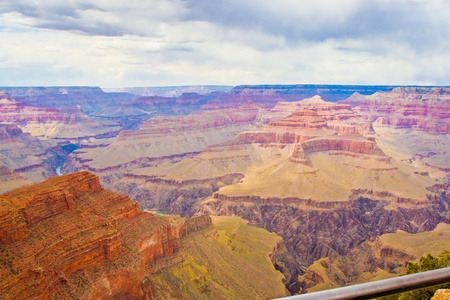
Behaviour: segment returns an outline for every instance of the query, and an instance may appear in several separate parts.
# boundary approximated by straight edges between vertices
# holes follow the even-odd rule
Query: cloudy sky
[[[0,86],[35,85],[85,85],[107,87],[218,84],[234,85],[243,84],[292,84],[297,83],[450,85],[450,1],[445,0],[263,0],[22,0],[0,0]]]

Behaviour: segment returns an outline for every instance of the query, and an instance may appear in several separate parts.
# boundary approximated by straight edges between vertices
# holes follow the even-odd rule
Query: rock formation
[[[16,101],[9,95],[3,92],[0,96],[0,124],[14,124],[20,127],[24,132],[28,132],[32,135],[46,139],[53,138],[71,140],[76,140],[82,138],[100,136],[107,134],[112,135],[117,134],[121,127],[116,124],[112,124],[93,119],[84,114],[78,104],[71,107],[64,107],[60,110],[53,108],[32,107],[25,104],[26,103]]]
[[[413,165],[420,165],[425,168],[430,165],[429,173],[436,173],[436,176],[446,176],[442,173],[438,175],[439,171],[446,172],[450,170],[450,154],[447,150],[450,146],[450,88],[400,87],[388,92],[378,92],[369,96],[356,94],[338,103],[350,104],[360,115],[372,122],[380,145],[384,149],[389,149],[390,155],[402,160],[407,161]]]
[[[0,91],[4,91],[12,95],[13,98],[20,102],[22,102],[27,106],[61,109],[65,107],[72,107],[78,105],[80,105],[84,113],[89,115],[94,112],[99,111],[107,106],[116,106],[123,102],[132,101],[135,97],[134,95],[126,93],[105,93],[98,87],[62,87],[0,87]]]
[[[348,285],[363,283],[369,280],[379,280],[392,277],[405,273],[408,261],[414,261],[428,254],[436,256],[441,253],[443,249],[450,249],[450,225],[441,223],[432,231],[423,233],[413,234],[402,231],[382,235],[368,240],[349,251],[346,255],[342,256],[335,253],[328,257],[319,260],[313,263],[306,271],[304,275],[300,276],[297,285],[301,292],[311,292]]]
[[[403,252],[387,250],[383,259],[379,260],[383,248],[370,252],[380,235],[398,230],[414,233],[433,230],[439,222],[448,223],[450,219],[448,188],[450,166],[449,103],[449,88],[425,87],[387,87],[297,85],[293,86],[240,86],[227,93],[201,95],[190,93],[160,96],[147,95],[137,98],[128,94],[105,93],[95,88],[17,88],[8,90],[14,97],[4,94],[0,97],[0,107],[5,104],[5,118],[20,110],[20,118],[4,122],[24,122],[15,127],[1,127],[0,137],[4,142],[0,158],[0,181],[12,179],[11,187],[46,178],[51,172],[42,173],[42,166],[59,165],[66,156],[55,153],[63,140],[56,139],[68,130],[50,136],[52,123],[63,124],[77,136],[100,125],[106,128],[103,134],[85,134],[74,143],[78,146],[62,168],[64,173],[86,170],[97,173],[103,185],[116,192],[127,194],[145,209],[157,209],[187,217],[203,213],[241,217],[250,223],[269,230],[283,236],[287,252],[272,255],[276,266],[286,277],[286,285],[293,294],[333,280],[318,271],[328,270],[331,277],[337,275],[337,285],[389,274],[397,259],[406,259]],[[159,270],[157,280],[144,280],[145,272],[118,271],[112,275],[100,267],[103,284],[89,277],[88,282],[96,288],[87,292],[102,295],[111,290],[118,297],[137,295],[143,291],[161,292],[169,276],[179,286],[194,286],[211,296],[213,292],[203,275],[188,280],[179,273],[173,276],[159,268],[179,260],[180,255],[164,256],[165,248],[152,248],[153,241],[162,241],[198,226],[194,224],[181,226],[180,220],[167,216],[161,233],[137,243],[122,240],[122,246],[139,252],[128,251],[130,261],[144,261]],[[363,265],[368,268],[350,267],[339,274],[333,272],[351,261],[361,252],[374,254],[364,257]],[[184,265],[186,273],[205,274],[200,264],[193,270]],[[23,227],[17,219],[17,241],[23,239]],[[131,293],[124,287],[130,282],[141,282]],[[175,285],[165,291],[173,298],[176,294]],[[209,231],[204,238],[225,238]],[[72,282],[63,293],[72,293],[76,283]],[[40,141],[25,132],[49,139]],[[21,149],[21,154],[13,155],[11,149]],[[192,297],[197,298],[198,293],[185,290]],[[183,250],[181,241],[173,249]],[[152,249],[148,254],[135,249]],[[322,100],[342,100],[336,104]],[[113,131],[118,127],[128,130]],[[99,263],[102,267],[109,258]],[[59,104],[63,98],[68,104]],[[58,115],[63,119],[53,121]]]
[[[168,279],[159,279],[155,283],[156,274],[162,270],[171,271],[170,267],[182,263],[189,255],[183,249],[183,239],[198,231],[211,226],[211,217],[202,216],[187,220],[176,217],[157,217],[150,213],[140,211],[137,202],[132,201],[126,196],[107,191],[100,186],[98,177],[88,171],[51,178],[38,185],[20,188],[0,196],[0,249],[1,253],[0,284],[0,295],[5,299],[53,298],[68,299],[118,299],[122,298],[149,299],[156,295],[164,296],[167,291],[158,285],[169,285]],[[278,279],[266,282],[276,289],[267,295],[273,297],[284,296],[282,275],[275,270],[268,260],[267,252],[262,255]],[[214,285],[230,293],[236,293],[234,286],[245,289],[246,282],[226,282],[219,275],[209,275]],[[219,247],[216,228],[208,231],[210,245]],[[207,262],[205,268],[233,268],[233,266],[215,266],[213,262]],[[246,258],[242,262],[253,268],[260,268]],[[279,237],[272,235],[272,248],[279,241]],[[199,258],[195,255],[189,259],[199,262]],[[202,234],[190,239],[202,239]],[[258,239],[251,234],[250,239]],[[229,226],[237,227],[235,222]]]
[[[123,179],[115,184],[117,190],[128,193],[145,207],[155,207],[175,213],[184,214],[200,198],[204,198],[216,191],[215,199],[250,199],[254,197],[280,203],[289,198],[289,202],[313,203],[317,206],[337,205],[347,206],[349,198],[353,196],[352,189],[370,190],[377,193],[389,191],[397,197],[426,200],[426,186],[431,186],[433,181],[419,174],[406,174],[407,171],[392,164],[373,138],[367,138],[360,134],[372,132],[366,122],[352,112],[347,105],[335,105],[316,98],[288,105],[279,105],[285,109],[276,108],[264,115],[265,120],[274,120],[260,130],[242,132],[234,139],[224,143],[209,146],[203,152],[192,158],[188,158],[176,163],[130,170]],[[282,115],[286,115],[289,107],[294,110],[305,106],[307,107],[291,114],[287,117],[277,121]],[[390,181],[395,177],[400,178],[397,183]],[[343,178],[338,175],[344,171],[347,175]],[[270,119],[273,110],[275,117]],[[329,112],[336,112],[332,117]]]
[[[209,146],[199,154],[172,164],[164,164],[131,170],[115,184],[115,189],[128,193],[141,202],[144,207],[155,208],[184,215],[191,215],[198,211],[210,214],[240,216],[254,225],[265,228],[283,236],[288,252],[280,257],[278,267],[286,275],[291,292],[301,291],[295,277],[303,273],[309,265],[319,258],[331,257],[334,253],[342,256],[369,238],[400,229],[411,233],[431,230],[440,222],[449,222],[449,203],[446,185],[435,185],[437,179],[408,163],[386,155],[384,148],[378,147],[377,138],[369,122],[351,111],[348,104],[324,103],[316,98],[303,103],[283,104],[272,109],[275,116],[271,118],[270,112],[259,118],[260,122],[269,124],[262,129],[244,132],[228,142]],[[282,106],[301,108],[283,119]]]
[[[136,168],[157,165],[167,162],[175,162],[185,158],[193,157],[208,146],[232,139],[242,131],[252,129],[261,110],[258,106],[248,103],[237,109],[227,109],[216,111],[205,111],[185,116],[155,117],[147,121],[137,130],[122,131],[110,144],[92,147],[88,143],[86,148],[83,143],[79,150],[75,151],[64,167],[64,172],[67,173],[82,170],[88,170],[94,172],[100,176],[103,184],[111,188],[111,183],[123,177],[125,172]]]
[[[361,94],[368,95],[381,91],[390,91],[395,87],[389,86],[361,86],[329,85],[243,85],[234,88],[229,92],[220,96],[216,99],[210,101],[202,107],[209,110],[230,107],[236,107],[245,103],[249,100],[261,105],[271,108],[280,102],[290,102],[297,101],[318,95],[328,101],[334,101],[345,99],[356,92]]]
[[[57,143],[50,141],[40,140],[32,136],[28,133],[24,133],[17,125],[9,124],[0,124],[0,166],[2,166],[2,183],[0,186],[0,192],[5,192],[23,185],[42,181],[51,176],[56,175],[53,165],[57,165],[65,154],[64,150]]]
[[[28,181],[21,175],[17,173],[12,169],[8,168],[6,165],[1,162],[0,163],[0,193],[6,192],[11,190],[31,184],[32,182]]]

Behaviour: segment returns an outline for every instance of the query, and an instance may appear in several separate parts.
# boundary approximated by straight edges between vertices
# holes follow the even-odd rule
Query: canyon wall
[[[157,216],[140,210],[137,202],[131,201],[128,196],[114,193],[103,189],[97,176],[87,171],[51,178],[37,185],[20,188],[0,195],[0,294],[3,299],[155,299],[166,298],[174,291],[166,289],[173,284],[179,268],[191,267],[193,262],[202,265],[202,269],[224,269],[217,274],[208,275],[208,282],[221,290],[220,295],[227,293],[238,296],[240,290],[248,290],[259,299],[285,296],[283,275],[276,271],[268,257],[274,254],[281,239],[277,236],[268,232],[246,233],[251,246],[261,251],[256,262],[235,252],[229,250],[228,244],[221,242],[224,236],[231,236],[231,230],[222,228],[225,223],[214,221],[207,215],[186,219],[176,216]],[[243,274],[230,280],[224,272],[234,270],[236,259],[247,269],[269,274],[264,281],[252,282],[250,275]],[[202,271],[198,275],[176,279],[193,287],[176,293],[186,298],[190,293],[198,293],[196,282],[208,274]],[[187,249],[189,243],[203,243],[201,249],[195,250],[208,253],[213,256],[205,263],[200,252],[195,254]],[[235,231],[233,238],[238,234],[237,228],[246,226],[242,220],[228,219],[226,225]],[[264,247],[258,244],[261,234],[269,235],[270,239]],[[226,262],[218,262],[215,258],[217,250],[229,258]],[[262,285],[271,287],[268,293],[263,291]],[[174,275],[168,278],[162,273]],[[207,297],[201,293],[199,299]]]
[[[415,205],[394,210],[388,208],[388,201],[376,201],[369,198],[361,197],[351,201],[346,205],[322,205],[314,203],[304,203],[300,200],[292,199],[273,201],[269,198],[265,201],[250,198],[231,201],[227,199],[214,199],[204,203],[201,211],[205,213],[222,215],[239,216],[249,221],[251,225],[261,227],[282,236],[287,249],[286,253],[274,257],[274,263],[277,269],[283,272],[288,280],[287,288],[293,293],[300,292],[307,287],[299,283],[297,276],[305,274],[306,268],[318,260],[324,258],[335,259],[340,255],[347,255],[356,247],[367,240],[384,234],[401,230],[411,233],[423,232],[432,230],[441,222],[450,223],[450,199],[445,192],[433,198],[431,202],[424,205]]]
[[[12,96],[3,94],[0,104],[5,104],[5,116],[15,110],[23,112],[24,125],[3,128],[0,136],[5,142],[0,177],[29,182],[29,173],[43,181],[51,172],[42,173],[43,161],[54,163],[61,158],[48,154],[61,145],[59,140],[48,135],[48,140],[38,142],[23,131],[32,132],[30,125],[58,123],[85,124],[95,120],[110,130],[119,125],[120,133],[84,137],[77,140],[78,149],[72,153],[62,168],[63,173],[87,170],[96,173],[103,185],[114,191],[127,194],[145,209],[156,209],[188,217],[202,213],[232,216],[240,216],[252,224],[282,235],[288,251],[273,255],[276,267],[286,276],[287,286],[293,293],[307,290],[320,281],[321,274],[309,268],[318,260],[330,268],[333,261],[367,247],[366,241],[399,229],[411,233],[430,231],[440,222],[449,223],[449,204],[448,193],[450,164],[449,89],[440,87],[386,87],[297,85],[293,86],[240,86],[227,93],[203,94],[187,93],[178,95],[131,97],[117,94],[109,107],[106,103],[109,96],[97,89],[17,89]],[[161,232],[149,237],[141,244],[122,244],[131,249],[152,249],[136,258],[131,250],[128,258],[137,261],[156,261],[155,270],[179,260],[180,245],[177,241],[165,248],[152,248],[153,241],[170,240],[188,229],[175,229],[166,223],[179,222],[173,219],[160,226]],[[118,271],[102,285],[97,285],[99,296],[107,292],[109,284],[114,286],[113,291],[124,290],[126,280],[120,279],[122,273],[140,283],[133,296],[146,290],[151,294],[165,285],[161,282],[141,281],[144,273],[131,274],[127,271]],[[26,231],[19,214],[14,214],[18,242]],[[73,103],[79,100],[80,107],[63,107],[55,102],[65,97]],[[36,156],[25,151],[36,143],[40,155]],[[208,293],[208,286],[198,277],[198,288]],[[24,152],[15,157],[11,153],[14,148]],[[62,116],[62,121],[51,121],[55,116]],[[30,222],[37,218],[28,212]],[[62,205],[54,209],[66,212]],[[394,255],[390,263],[401,256]],[[372,264],[369,256],[366,265]]]
[[[190,233],[211,225],[211,219],[205,216],[185,222],[181,220],[172,224],[140,210],[137,203],[125,196],[106,191],[100,186],[98,177],[88,172],[84,172],[57,177],[53,177],[38,185],[17,189],[0,196],[1,208],[0,239],[2,254],[1,294],[6,299],[20,299],[62,297],[66,298],[91,297],[97,299],[125,296],[140,298],[147,298],[156,292],[146,278],[145,266],[154,264],[153,272],[158,271],[157,260],[175,254],[179,251],[180,238]],[[111,281],[107,295],[101,292],[106,281]],[[172,262],[166,262],[164,266],[177,262],[179,258],[174,257]]]

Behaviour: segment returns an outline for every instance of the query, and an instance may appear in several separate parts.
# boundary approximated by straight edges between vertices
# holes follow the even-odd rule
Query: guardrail
[[[396,294],[422,288],[450,282],[450,267],[429,271],[382,280],[349,286],[311,293],[287,297],[278,299],[291,300],[333,300],[356,299],[371,299],[384,296]]]

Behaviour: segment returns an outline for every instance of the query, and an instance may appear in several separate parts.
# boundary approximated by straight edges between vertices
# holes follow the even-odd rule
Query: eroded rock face
[[[385,234],[369,239],[349,251],[344,255],[340,255],[335,253],[331,256],[315,261],[306,271],[304,275],[300,276],[295,284],[301,293],[306,292],[312,292],[356,284],[374,280],[381,280],[386,278],[395,277],[406,272],[408,262],[414,261],[429,254],[436,256],[442,253],[442,249],[447,249],[450,244],[450,224],[440,223],[431,231],[415,234],[411,234],[400,230],[394,233]]]
[[[377,144],[375,138],[362,135],[373,132],[367,122],[350,110],[350,105],[328,103],[317,97],[296,102],[282,104],[258,117],[260,123],[269,123],[263,129],[242,132],[235,138],[227,142],[209,146],[197,155],[183,158],[178,162],[131,169],[114,185],[115,190],[127,193],[148,208],[155,208],[183,215],[191,215],[195,211],[197,203],[214,194],[213,198],[223,201],[240,202],[294,203],[321,208],[348,207],[352,189],[372,190],[377,194],[389,191],[394,198],[415,199],[409,202],[426,200],[426,187],[433,185],[432,180],[418,173],[409,175],[410,171],[392,164],[390,159]],[[197,120],[195,127],[203,123]]]
[[[433,135],[446,135],[450,133],[449,128],[450,110],[450,88],[401,87],[393,89],[391,92],[379,92],[369,96],[363,96],[356,94],[345,100],[339,102],[352,105],[356,111],[371,121],[375,121],[381,125],[390,126],[397,128],[411,128],[418,131],[423,131]]]
[[[67,155],[61,147],[57,143],[50,141],[46,141],[40,140],[21,130],[17,125],[11,124],[0,124],[0,166],[4,166],[0,176],[0,194],[18,187],[33,183],[42,181],[46,179],[50,176],[56,175],[54,168],[59,162],[61,158]]]
[[[51,178],[38,185],[17,189],[0,196],[0,248],[2,252],[1,284],[0,289],[5,299],[50,298],[48,297],[106,299],[126,297],[147,299],[156,293],[148,276],[162,267],[179,262],[179,257],[169,258],[179,251],[180,238],[191,232],[207,227],[211,224],[211,219],[206,216],[188,221],[178,218],[176,222],[167,222],[149,213],[140,211],[137,202],[131,201],[128,196],[113,193],[105,190],[100,186],[98,177],[91,173],[82,172]],[[158,265],[158,259],[167,258],[162,265]]]
[[[120,126],[105,123],[91,118],[84,114],[79,105],[64,107],[60,110],[52,107],[37,107],[29,106],[22,102],[18,102],[8,95],[3,93],[3,99],[0,100],[0,123],[7,124],[13,124],[19,126],[23,131],[35,136],[47,139],[49,138],[68,139],[66,140],[106,135],[116,135],[121,128]]]
[[[419,166],[437,177],[448,177],[446,173],[450,170],[450,154],[447,150],[450,146],[450,89],[442,87],[438,88],[414,87],[401,87],[388,92],[379,92],[369,96],[364,96],[356,94],[349,98],[339,102],[349,104],[361,115],[372,123],[377,136],[378,142],[383,149],[389,149],[391,155],[401,160],[406,161],[415,166]]]
[[[239,216],[249,221],[253,225],[264,228],[283,237],[288,252],[274,258],[275,266],[284,273],[289,282],[287,286],[292,293],[297,293],[309,287],[307,282],[314,281],[314,285],[320,283],[319,278],[304,278],[301,285],[297,280],[298,275],[304,274],[305,269],[318,259],[328,257],[333,260],[339,255],[347,255],[354,248],[370,238],[401,230],[411,233],[430,231],[440,222],[450,223],[450,200],[446,193],[443,193],[426,205],[415,205],[395,210],[387,209],[387,201],[376,201],[366,198],[361,198],[348,202],[347,207],[338,206],[315,207],[313,202],[308,208],[308,202],[299,207],[299,201],[293,201],[268,202],[272,199],[267,199],[266,203],[253,199],[240,199],[236,201],[228,201],[224,199],[219,199],[203,204],[202,211],[212,214]]]
[[[134,95],[127,93],[105,93],[98,87],[0,87],[0,90],[4,91],[12,95],[15,100],[25,103],[26,106],[52,108],[60,109],[80,105],[85,113],[88,114],[102,109],[106,106],[115,106],[125,101],[130,101],[134,99]]]
[[[171,163],[194,157],[209,146],[232,139],[242,131],[252,129],[261,110],[259,107],[250,102],[237,109],[226,109],[218,111],[206,111],[186,116],[155,117],[145,122],[140,129],[133,131],[122,131],[119,136],[108,144],[97,147],[82,147],[73,153],[63,168],[63,172],[67,173],[82,170],[88,170],[97,174],[101,177],[102,183],[114,190],[122,192],[131,192],[129,185],[121,189],[117,189],[114,185],[118,180],[124,177],[126,172],[139,168],[154,166],[166,163]],[[133,192],[132,199],[136,199]],[[145,198],[143,194],[139,199]]]

